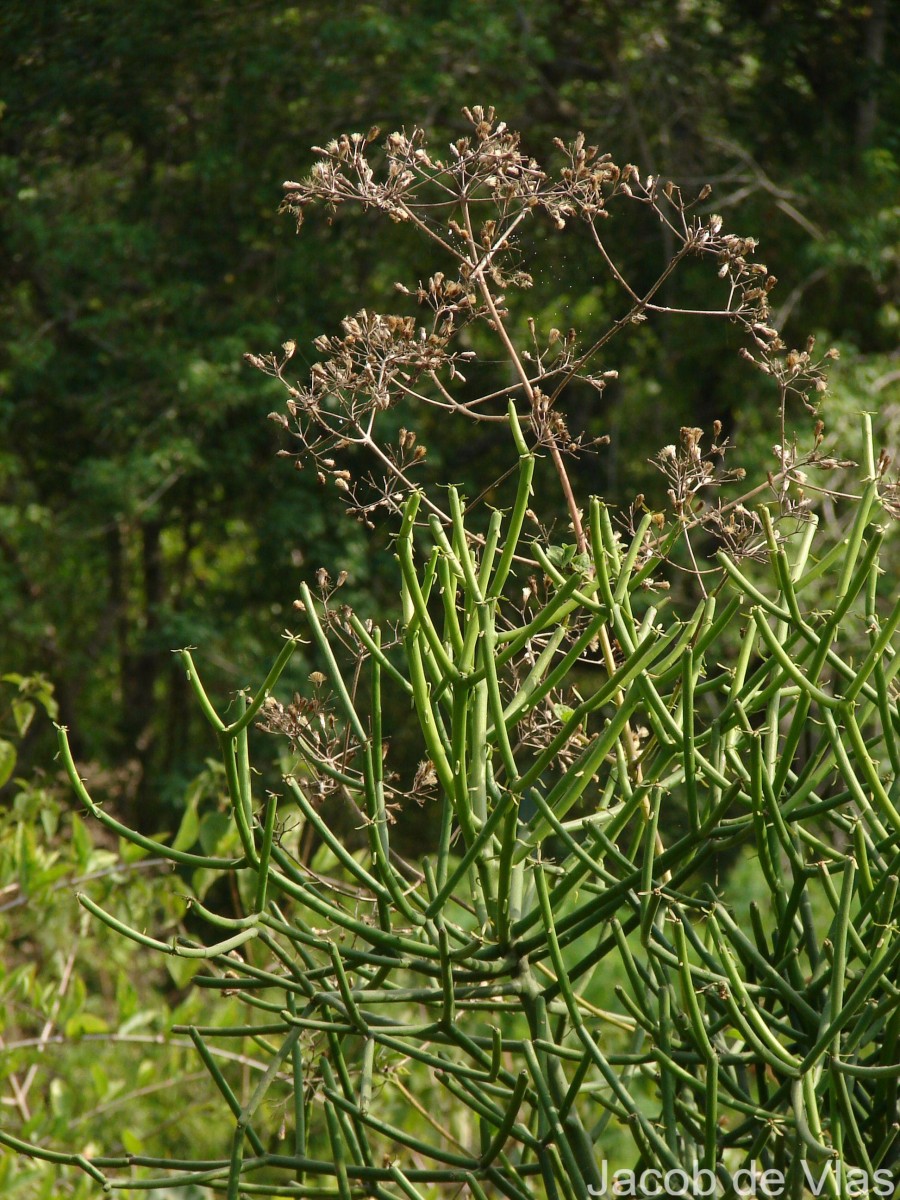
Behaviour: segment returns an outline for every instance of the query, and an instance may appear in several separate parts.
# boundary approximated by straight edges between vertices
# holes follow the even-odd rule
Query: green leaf
[[[123,1035],[134,1033],[152,1026],[159,1015],[158,1011],[154,1010],[143,1010],[137,1012],[119,1026],[119,1033]]]
[[[201,961],[197,959],[188,959],[170,955],[166,957],[165,964],[168,973],[179,988],[184,988],[201,968]]]
[[[217,881],[221,876],[221,872],[204,868],[199,868],[193,872],[191,879],[191,885],[194,893],[198,899],[202,901],[208,891]]]
[[[17,756],[15,747],[12,743],[4,739],[0,739],[0,788],[8,781],[12,774],[15,767]]]
[[[568,705],[559,703],[553,705],[553,711],[558,720],[562,722],[568,721],[574,714],[574,709]]]
[[[32,826],[23,821],[18,823],[16,830],[15,843],[15,861],[20,887],[25,894],[29,894],[37,863],[34,830]]]
[[[87,1012],[82,1012],[74,1014],[66,1023],[64,1029],[65,1037],[74,1038],[85,1034],[96,1033],[104,1033],[109,1031],[109,1025],[103,1018],[95,1014]]]
[[[220,854],[226,851],[224,841],[229,835],[236,832],[232,821],[228,814],[216,811],[206,813],[201,822],[199,830],[199,837],[201,845],[205,854],[210,855]]]
[[[157,1065],[153,1060],[145,1058],[141,1061],[136,1074],[135,1083],[138,1088],[143,1088],[152,1082],[157,1076]]]
[[[31,724],[36,711],[36,706],[29,701],[20,699],[13,699],[11,703],[11,709],[18,733],[20,737],[24,737],[28,730]]]
[[[72,842],[79,867],[83,869],[87,867],[90,861],[91,855],[93,849],[90,836],[84,823],[78,815],[73,813],[71,818]]]
[[[547,549],[547,556],[554,565],[561,568],[572,561],[577,550],[577,546],[573,544],[565,544],[561,545],[550,545]]]
[[[45,835],[48,840],[54,838],[57,832],[59,825],[59,809],[55,806],[52,807],[48,804],[44,804],[40,810],[40,818],[42,827]]]
[[[98,1098],[101,1099],[106,1096],[110,1086],[109,1078],[107,1074],[99,1063],[93,1062],[90,1066],[90,1071],[95,1090]]]
[[[118,844],[118,849],[119,857],[123,863],[130,864],[139,861],[149,856],[150,851],[145,848],[120,837]]]
[[[185,811],[172,846],[177,851],[188,851],[196,843],[200,827],[200,822],[195,805],[191,805]]]
[[[138,1155],[143,1152],[143,1142],[137,1135],[126,1129],[122,1129],[121,1139],[123,1147],[129,1154]]]

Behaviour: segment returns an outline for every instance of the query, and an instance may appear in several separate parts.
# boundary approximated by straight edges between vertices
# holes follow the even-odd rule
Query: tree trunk
[[[888,10],[886,0],[871,0],[865,30],[864,54],[865,60],[861,80],[861,93],[857,108],[856,139],[857,152],[861,154],[871,146],[879,115],[879,89],[884,61]]]

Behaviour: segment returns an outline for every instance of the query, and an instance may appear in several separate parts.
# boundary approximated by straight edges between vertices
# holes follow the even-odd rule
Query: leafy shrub
[[[178,931],[185,909],[183,886],[168,862],[116,837],[92,836],[69,802],[70,788],[59,771],[20,775],[16,752],[44,714],[58,715],[52,687],[44,677],[6,675],[0,695],[0,730],[12,768],[0,811],[0,934],[5,949],[0,967],[0,1036],[4,1113],[0,1162],[0,1193],[20,1200],[97,1195],[97,1179],[65,1165],[70,1153],[30,1162],[10,1151],[32,1144],[78,1146],[86,1157],[100,1149],[131,1154],[163,1137],[169,1152],[187,1155],[203,1144],[215,1092],[196,1063],[191,1040],[169,1035],[171,1024],[210,1016],[209,997],[183,993],[184,971],[167,972],[156,956],[133,947],[79,907],[73,891],[86,887],[122,918]],[[91,767],[92,784],[112,791],[117,780]],[[234,1018],[226,998],[216,1004],[217,1019]],[[211,791],[208,780],[199,779],[191,789],[196,798]],[[252,1058],[236,1056],[249,1070]]]

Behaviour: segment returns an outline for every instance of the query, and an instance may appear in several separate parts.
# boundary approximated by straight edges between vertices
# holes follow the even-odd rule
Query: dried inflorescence
[[[722,422],[714,421],[713,442],[705,453],[702,444],[704,430],[693,427],[683,427],[680,432],[680,446],[668,445],[660,450],[653,461],[669,483],[667,493],[676,516],[683,520],[693,516],[696,498],[701,491],[711,487],[719,487],[729,481],[740,481],[746,476],[743,468],[725,469],[722,463],[729,449],[728,438],[722,439]]]
[[[325,676],[315,672],[310,678],[314,689],[313,695],[308,697],[295,693],[290,703],[284,705],[273,696],[268,696],[261,708],[257,722],[257,729],[286,738],[292,749],[303,760],[340,764],[343,769],[352,769],[352,757],[341,724],[337,721],[328,698],[320,695],[321,686],[325,681]],[[337,786],[325,772],[317,771],[315,775],[314,798],[318,804]]]
[[[314,150],[319,159],[306,179],[286,182],[282,207],[301,224],[310,205],[323,204],[332,213],[349,204],[379,211],[420,231],[444,264],[413,286],[395,285],[425,316],[362,311],[344,320],[341,332],[314,341],[320,357],[303,383],[288,375],[295,344],[286,342],[283,354],[247,355],[251,364],[282,381],[288,393],[286,412],[270,414],[295,438],[297,466],[313,466],[320,480],[342,492],[356,518],[371,526],[381,514],[396,514],[412,490],[425,490],[424,512],[449,522],[438,496],[428,493],[417,470],[428,457],[418,436],[417,418],[426,406],[477,422],[506,422],[506,407],[512,399],[523,426],[554,464],[578,549],[586,546],[580,506],[569,479],[566,458],[603,445],[605,436],[572,428],[567,403],[573,386],[586,385],[600,395],[619,374],[600,361],[607,344],[631,325],[675,313],[724,318],[744,328],[749,343],[740,353],[776,384],[783,432],[769,486],[785,512],[802,513],[804,468],[827,469],[833,460],[815,445],[805,453],[788,446],[784,412],[795,399],[817,414],[831,351],[816,358],[812,338],[803,350],[789,349],[771,323],[769,295],[777,280],[754,258],[757,241],[725,231],[721,215],[705,212],[709,186],[687,198],[676,184],[616,163],[579,133],[572,141],[554,140],[561,160],[553,170],[522,151],[520,135],[498,119],[493,108],[474,107],[462,110],[471,130],[438,156],[420,127],[392,133],[378,145],[379,131],[341,136]],[[598,335],[539,328],[535,318],[513,319],[506,305],[506,292],[530,288],[532,279],[519,239],[524,224],[548,219],[550,233],[572,223],[586,230],[590,245],[619,290],[623,311]],[[667,446],[653,461],[667,478],[672,514],[686,537],[699,525],[734,549],[755,542],[754,520],[738,511],[745,497],[717,507],[707,504],[700,492],[742,479],[741,471],[721,465],[727,445],[717,427],[709,453],[699,453],[699,430],[677,450]],[[640,205],[665,226],[676,251],[649,288],[636,289],[619,266],[607,235],[612,211],[618,204]],[[658,304],[659,289],[689,256],[708,257],[725,289],[721,302],[701,312]],[[467,331],[475,324],[485,326],[513,378],[508,387],[480,386],[484,366]],[[403,407],[401,438],[383,433],[383,413]]]

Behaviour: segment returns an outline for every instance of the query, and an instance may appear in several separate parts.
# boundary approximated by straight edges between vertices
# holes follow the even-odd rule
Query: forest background
[[[728,227],[760,238],[762,258],[779,281],[772,308],[788,344],[803,344],[809,331],[840,350],[823,413],[832,446],[855,458],[859,409],[872,410],[879,445],[900,446],[900,58],[900,7],[885,1],[742,0],[520,0],[303,4],[166,0],[135,6],[112,0],[7,0],[0,12],[0,728],[0,908],[8,950],[0,972],[5,1011],[4,1102],[17,1108],[25,1134],[48,1143],[85,1138],[117,1107],[131,1116],[114,1137],[131,1152],[147,1131],[186,1139],[200,1127],[165,1109],[165,1088],[197,1067],[170,1042],[165,1061],[141,1057],[176,1017],[188,1020],[178,962],[146,977],[139,997],[134,956],[107,939],[94,948],[72,896],[72,876],[128,880],[129,902],[139,912],[153,861],[126,862],[116,845],[97,848],[74,815],[48,714],[66,725],[79,770],[109,810],[141,829],[212,847],[223,829],[222,786],[208,760],[214,747],[173,650],[194,645],[208,690],[219,701],[259,682],[291,622],[300,584],[326,569],[361,616],[382,617],[397,605],[390,534],[347,521],[333,491],[276,454],[290,443],[266,414],[283,406],[282,390],[243,360],[295,340],[298,376],[315,357],[311,341],[363,306],[389,310],[396,279],[413,286],[429,270],[402,229],[389,236],[362,213],[308,223],[299,242],[291,218],[278,214],[282,180],[303,177],[317,145],[344,131],[425,126],[435,146],[459,134],[461,106],[491,103],[538,157],[580,130],[616,159],[698,191],[706,182]],[[752,478],[774,468],[775,402],[723,326],[675,318],[624,338],[617,383],[585,401],[575,423],[609,442],[574,468],[580,490],[626,506],[641,492],[652,507],[667,485],[649,459],[685,425],[709,429],[719,419]],[[540,320],[583,328],[609,320],[610,293],[596,267],[556,239],[541,249]],[[479,492],[495,478],[493,425],[461,433],[425,412],[421,435],[443,475]],[[120,1056],[114,1069],[87,1049],[54,1077],[31,1054],[79,1037],[108,1039],[114,1029]],[[54,1170],[34,1176],[0,1157],[0,1182],[8,1195],[75,1195]],[[653,279],[674,248],[645,230],[627,248],[631,278]],[[161,926],[180,920],[184,903],[153,892]],[[285,686],[307,687],[315,662],[299,652]],[[688,270],[678,303],[703,297],[709,278]],[[424,823],[409,814],[412,846]]]
[[[397,278],[414,284],[426,266],[359,216],[312,224],[298,243],[290,219],[277,214],[281,183],[310,167],[310,146],[345,130],[425,125],[438,145],[458,130],[462,104],[493,103],[536,155],[581,129],[603,149],[689,188],[712,183],[711,204],[730,226],[763,239],[763,259],[779,280],[774,308],[790,342],[813,330],[845,355],[824,418],[833,432],[861,406],[878,410],[877,434],[889,444],[898,427],[900,298],[900,59],[900,10],[886,1],[645,0],[640,5],[582,0],[299,4],[57,2],[4,4],[0,22],[0,228],[5,264],[0,287],[0,661],[4,673],[42,674],[51,682],[78,761],[93,766],[126,816],[177,812],[209,749],[172,650],[196,645],[217,695],[246,686],[287,624],[299,581],[322,567],[349,572],[347,593],[362,612],[379,613],[391,545],[378,531],[357,534],[324,499],[314,474],[274,459],[284,435],[264,418],[281,396],[241,359],[294,339],[303,355],[349,311],[383,302]],[[617,386],[592,402],[587,428],[611,443],[587,464],[592,487],[613,504],[665,487],[647,460],[683,426],[722,420],[742,459],[771,467],[771,404],[719,333],[680,322],[633,340]],[[579,326],[604,309],[599,271],[563,250],[545,264],[544,292]],[[449,428],[430,449],[487,481],[492,437],[490,426],[461,452]],[[37,720],[18,749],[17,775],[49,764],[53,731]],[[662,232],[629,248],[634,275],[650,277],[669,251]]]

